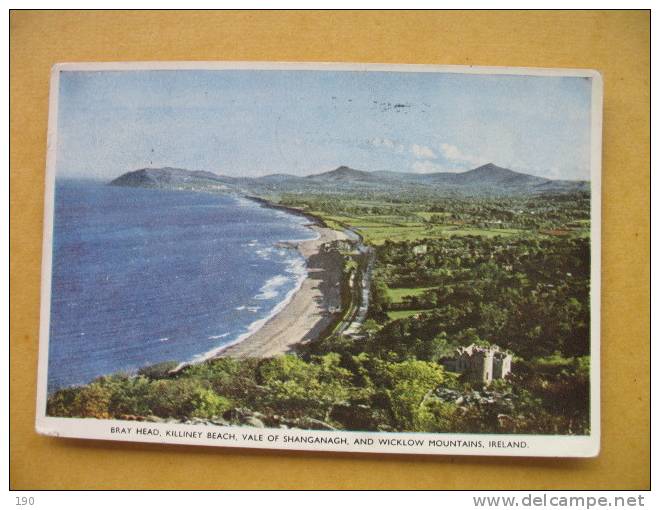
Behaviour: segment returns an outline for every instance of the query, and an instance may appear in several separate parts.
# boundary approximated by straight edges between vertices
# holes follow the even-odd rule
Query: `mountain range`
[[[193,171],[176,168],[146,168],[128,172],[109,183],[116,186],[188,189],[225,189],[243,192],[285,192],[289,191],[330,192],[357,190],[390,191],[394,190],[407,191],[423,190],[428,192],[470,195],[509,195],[589,191],[589,181],[554,180],[517,172],[490,163],[462,173],[443,172],[422,174],[384,171],[369,172],[341,166],[331,171],[301,177],[288,174],[272,174],[260,177],[231,177],[204,171]]]

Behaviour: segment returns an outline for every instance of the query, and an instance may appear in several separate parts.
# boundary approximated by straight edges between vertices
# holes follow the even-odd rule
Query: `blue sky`
[[[344,164],[357,169],[423,173],[464,171],[489,162],[519,171],[552,178],[588,179],[590,163],[590,79],[580,78],[486,75],[441,73],[334,71],[302,71],[189,70],[181,71],[65,71],[61,72],[58,127],[57,168],[58,176],[111,179],[128,171],[146,167],[170,166],[237,176],[254,176],[276,173],[303,175],[330,170]]]

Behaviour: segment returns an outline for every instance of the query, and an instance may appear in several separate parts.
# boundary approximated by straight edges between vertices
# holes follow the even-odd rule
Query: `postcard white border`
[[[564,457],[595,457],[600,449],[600,304],[601,270],[601,189],[603,82],[599,71],[587,69],[563,69],[512,67],[459,66],[415,64],[267,62],[222,62],[192,61],[182,62],[164,61],[160,62],[104,62],[55,64],[51,71],[44,208],[39,354],[37,390],[36,429],[39,434],[61,437],[157,443],[295,450],[415,454]],[[591,332],[590,405],[591,435],[575,436],[478,434],[323,431],[181,424],[50,417],[46,415],[51,289],[53,216],[54,212],[54,186],[56,173],[59,78],[61,71],[135,71],[140,70],[276,70],[398,72],[584,77],[592,80],[591,107]],[[307,441],[335,440],[346,439],[346,444],[315,444]],[[167,433],[194,433],[194,437],[171,437]],[[224,433],[226,437],[209,437],[209,433]],[[393,444],[381,444],[381,440],[391,440]]]

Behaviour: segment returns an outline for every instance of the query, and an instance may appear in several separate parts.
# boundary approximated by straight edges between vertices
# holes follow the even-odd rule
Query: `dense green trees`
[[[385,243],[377,249],[378,260],[372,289],[437,285],[437,287],[395,305],[379,299],[376,311],[392,309],[423,309],[424,313],[386,325],[373,339],[379,350],[386,346],[397,352],[416,355],[408,349],[413,340],[425,345],[442,333],[446,334],[450,344],[461,345],[460,337],[466,330],[474,330],[477,336],[507,348],[526,359],[550,355],[557,351],[568,357],[589,355],[589,239],[577,237],[570,238],[554,237],[541,239],[481,238],[468,236],[426,241],[427,253],[415,255],[411,248],[420,242]],[[418,358],[429,359],[419,351]],[[382,291],[372,291],[373,295],[381,295]]]
[[[267,360],[245,360],[219,359],[186,368],[180,372],[156,379],[119,375],[100,378],[88,385],[60,390],[48,397],[48,414],[52,416],[133,419],[171,418],[180,421],[194,418],[241,424],[246,412],[258,414],[266,426],[309,426],[312,420],[325,427],[353,430],[583,434],[589,429],[588,412],[585,407],[589,394],[588,358],[564,358],[557,355],[528,362],[519,360],[510,381],[499,381],[487,389],[461,382],[454,374],[448,373],[437,363],[413,359],[396,360],[399,356],[391,352],[382,356],[346,352],[310,356],[306,359],[290,355]]]
[[[49,415],[74,417],[115,418],[150,415],[180,419],[196,417],[203,418],[219,415],[229,409],[229,400],[210,389],[208,381],[190,378],[174,379],[150,379],[143,376],[129,377],[122,374],[99,378],[87,386],[68,388],[57,392],[50,396],[47,410]]]
[[[157,377],[115,375],[98,379],[88,385],[60,390],[51,395],[48,402],[48,414],[52,416],[132,419],[153,416],[180,420],[194,418],[219,418],[231,420],[233,408],[258,410],[273,425],[315,419],[335,427],[356,429],[423,430],[428,420],[428,411],[423,403],[424,397],[444,381],[444,370],[435,363],[413,360],[390,362],[364,355],[342,357],[338,352],[320,356],[311,355],[307,361],[291,354],[266,360],[242,360],[223,358],[188,367],[176,373],[161,374]]]

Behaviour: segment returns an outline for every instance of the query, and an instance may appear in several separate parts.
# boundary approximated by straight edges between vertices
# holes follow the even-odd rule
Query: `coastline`
[[[341,284],[344,262],[341,254],[322,250],[323,245],[332,241],[350,239],[350,234],[328,228],[323,220],[299,209],[273,203],[259,197],[241,194],[236,197],[255,203],[260,207],[282,211],[305,219],[304,227],[315,233],[315,239],[287,239],[275,243],[299,252],[305,261],[298,261],[298,265],[304,266],[304,270],[296,274],[296,285],[288,291],[285,297],[271,309],[268,315],[254,322],[228,344],[220,345],[190,357],[174,359],[177,364],[169,373],[176,373],[188,366],[197,364],[220,357],[271,357],[291,351],[296,345],[315,340],[337,319],[337,311],[341,309]],[[79,382],[61,387],[76,386],[89,383]],[[138,368],[149,367],[150,363],[141,363]]]
[[[343,261],[340,254],[323,252],[322,245],[332,241],[349,239],[344,233],[325,227],[319,219],[279,205],[277,208],[302,215],[314,222],[309,227],[319,235],[316,239],[296,242],[297,248],[306,260],[307,275],[285,305],[252,334],[230,345],[221,347],[209,358],[224,357],[271,357],[290,352],[295,345],[312,341],[336,318],[332,310],[338,310],[341,305],[340,285],[343,268]],[[257,200],[267,207],[272,206],[268,201]]]

